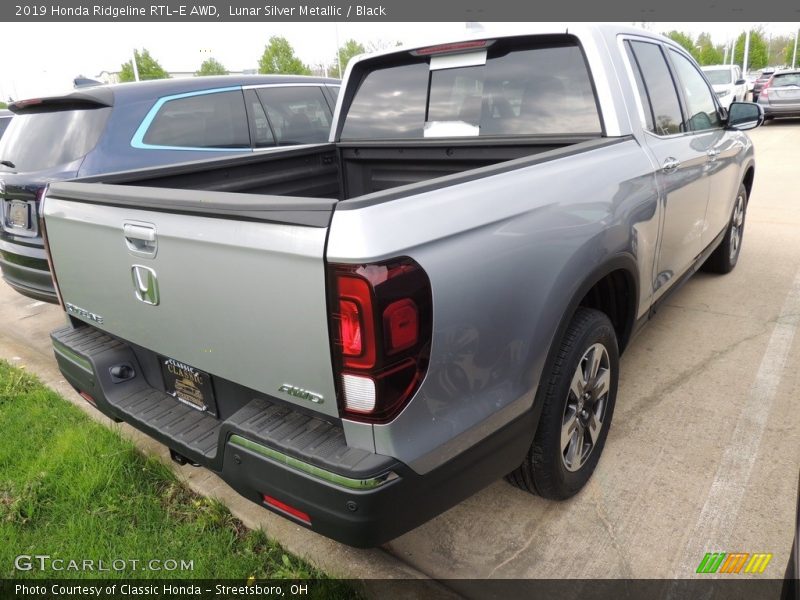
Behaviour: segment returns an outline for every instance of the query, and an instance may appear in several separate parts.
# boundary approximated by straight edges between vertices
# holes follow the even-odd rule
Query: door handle
[[[154,256],[157,248],[157,242],[155,228],[156,227],[144,224],[125,223],[123,226],[123,232],[128,249],[136,254],[148,256]]]
[[[662,171],[665,173],[670,173],[675,171],[679,167],[680,163],[676,158],[672,157],[667,157],[662,166]]]
[[[710,160],[716,160],[716,157],[720,154],[720,150],[718,149],[712,148],[707,151],[707,155]]]

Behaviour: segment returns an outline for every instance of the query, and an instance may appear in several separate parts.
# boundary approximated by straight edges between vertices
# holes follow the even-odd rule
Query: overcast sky
[[[400,41],[404,44],[426,44],[441,39],[456,37],[466,29],[465,23],[271,23],[128,23],[107,22],[99,23],[0,23],[0,38],[5,49],[0,67],[0,98],[22,98],[61,92],[71,87],[73,78],[79,75],[91,77],[103,71],[118,71],[122,63],[129,59],[133,48],[147,48],[167,71],[195,71],[206,57],[213,56],[231,70],[254,69],[270,35],[283,35],[290,41],[299,57],[307,64],[331,63],[335,57],[337,36],[340,43],[352,38],[363,43]],[[648,23],[647,28],[658,33],[675,29],[688,32],[695,36],[704,31],[709,32],[715,43],[727,43],[749,26],[761,26],[770,35],[793,35],[800,23]],[[502,29],[506,24],[490,23],[487,27]],[[519,24],[509,25],[519,29]]]

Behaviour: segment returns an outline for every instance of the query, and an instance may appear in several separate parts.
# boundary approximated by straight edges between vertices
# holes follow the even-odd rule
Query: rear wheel
[[[729,273],[736,266],[741,249],[743,237],[747,204],[747,190],[742,183],[738,190],[728,228],[722,241],[702,266],[704,270],[722,274]]]
[[[559,346],[552,370],[542,383],[542,415],[531,447],[523,463],[506,477],[509,482],[527,491],[552,499],[564,499],[572,496],[582,488],[593,473],[603,449],[613,414],[618,381],[618,349],[615,331],[608,317],[600,311],[581,307],[575,314]]]

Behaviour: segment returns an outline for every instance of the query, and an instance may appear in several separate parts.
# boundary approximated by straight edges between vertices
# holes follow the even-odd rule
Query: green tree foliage
[[[169,75],[158,62],[157,60],[152,57],[147,49],[142,49],[142,51],[134,50],[139,77],[140,80],[145,80],[164,79],[169,78]],[[135,81],[134,73],[131,60],[122,64],[118,79],[123,82]]]
[[[664,35],[676,42],[684,48],[696,59],[698,59],[698,52],[693,39],[690,34],[673,30],[662,35]]]
[[[704,32],[699,35],[697,41],[698,53],[696,57],[700,65],[713,65],[722,64],[724,55],[723,51],[712,43],[710,35]]]
[[[743,70],[748,71],[757,70],[768,66],[768,52],[767,43],[760,28],[751,30],[750,39],[748,63]],[[734,46],[734,63],[742,65],[744,59],[745,33],[742,33],[737,39]]]
[[[5,109],[7,108],[7,104],[4,102],[0,101],[0,109]]]
[[[333,64],[330,70],[330,76],[332,77],[341,78],[350,60],[355,56],[366,52],[365,47],[360,43],[352,39],[348,39],[339,49],[338,62],[336,56],[333,57]],[[341,64],[341,73],[339,70],[339,64]]]
[[[294,55],[294,50],[286,38],[279,36],[272,36],[269,41],[259,61],[259,73],[266,74],[287,74],[310,75],[312,70]]]
[[[195,72],[195,76],[227,75],[228,73],[227,69],[218,61],[211,56],[202,63],[199,70]]]

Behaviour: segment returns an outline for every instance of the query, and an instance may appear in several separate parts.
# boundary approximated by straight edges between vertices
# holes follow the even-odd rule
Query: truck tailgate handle
[[[126,245],[130,251],[139,255],[150,256],[154,256],[156,252],[157,246],[155,227],[151,225],[139,223],[123,223],[123,229]]]

